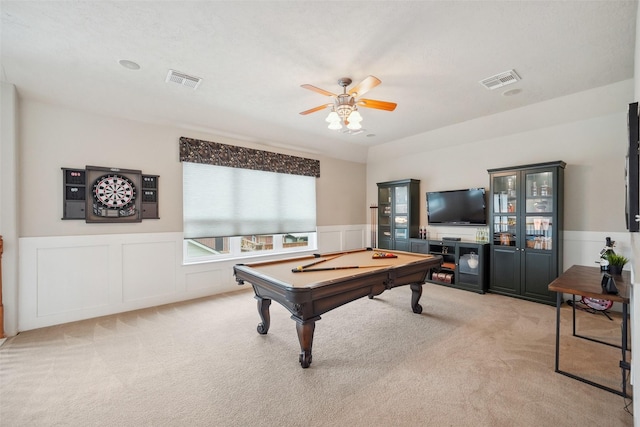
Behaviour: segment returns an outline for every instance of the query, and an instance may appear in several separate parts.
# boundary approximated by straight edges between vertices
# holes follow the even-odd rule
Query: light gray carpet
[[[298,344],[294,323],[285,309],[275,302],[271,306],[272,321],[269,333],[263,337],[255,331],[259,318],[252,292],[245,291],[20,333],[0,347],[0,425],[7,426],[468,426],[633,426],[632,416],[624,410],[629,401],[554,372],[555,308],[493,294],[481,295],[426,283],[422,297],[423,313],[417,316],[410,309],[410,288],[394,288],[371,300],[365,298],[326,313],[316,325],[312,367],[303,370],[298,363]],[[617,387],[621,381],[618,349],[570,337],[570,308],[563,308],[563,349],[561,367]],[[614,323],[600,315],[579,313],[579,330],[600,337],[620,337],[619,318]]]

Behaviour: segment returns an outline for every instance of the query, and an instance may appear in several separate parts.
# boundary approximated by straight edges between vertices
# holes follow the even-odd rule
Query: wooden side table
[[[623,271],[622,275],[613,276],[619,294],[612,294],[604,293],[601,284],[603,275],[599,267],[578,266],[574,265],[548,285],[549,290],[557,292],[556,309],[556,337],[555,372],[583,382],[604,390],[623,396],[628,398],[626,383],[627,374],[630,370],[630,364],[627,360],[628,344],[628,310],[631,280],[629,271]],[[620,366],[622,373],[621,391],[564,371],[559,368],[560,344],[560,312],[563,293],[573,294],[573,336],[616,347],[621,349],[621,357]],[[622,307],[622,329],[621,346],[615,345],[576,334],[575,309],[575,295],[577,295],[621,303]]]

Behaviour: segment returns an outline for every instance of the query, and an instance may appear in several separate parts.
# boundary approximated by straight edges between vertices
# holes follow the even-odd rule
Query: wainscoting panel
[[[359,228],[355,229],[345,230],[344,235],[344,249],[346,250],[357,249],[362,248],[366,246],[364,229]]]
[[[176,291],[184,281],[177,277],[176,271],[182,260],[182,233],[140,233],[139,234],[67,236],[21,238],[19,242],[18,331],[38,328],[189,299],[189,294]]]
[[[329,226],[317,227],[318,252],[323,253],[335,251],[348,250],[361,248],[369,246],[367,236],[369,228],[366,224],[359,224],[361,225]]]
[[[325,231],[321,232],[319,230],[317,236],[318,248],[318,252],[322,253],[341,250],[342,246],[342,233],[337,230],[333,230],[329,231]]]
[[[213,294],[220,292],[229,291],[225,284],[225,280],[222,279],[222,271],[218,269],[219,270],[211,270],[202,272],[186,273],[186,285],[187,291],[209,291]]]
[[[22,331],[100,316],[245,289],[238,286],[233,277],[233,266],[243,260],[230,260],[182,266],[183,233],[162,233],[21,238],[19,242],[18,331]],[[616,251],[631,258],[630,233],[584,232],[566,231],[564,235],[564,270],[574,264],[595,265],[607,235],[616,241]],[[368,225],[318,226],[318,249],[312,251],[322,253],[360,248],[368,245]],[[286,257],[281,255],[252,258],[257,261]],[[4,301],[5,309],[10,302]]]
[[[108,304],[109,271],[111,270],[111,263],[108,246],[95,246],[64,248],[42,248],[37,251],[37,316],[41,317],[89,308],[104,306]]]
[[[149,307],[246,289],[237,285],[233,273],[233,266],[245,260],[239,259],[187,265],[182,265],[183,238],[180,232],[146,233],[49,237],[28,237],[19,239],[19,271],[17,319],[18,331],[22,331]],[[329,252],[354,249],[366,246],[367,225],[318,226],[318,248],[307,252]],[[255,261],[284,258],[295,254],[251,258]],[[4,301],[5,307],[10,301]]]
[[[126,244],[122,246],[122,289],[123,301],[128,302],[175,293],[176,289],[176,246],[175,242],[162,241],[134,244]]]
[[[573,265],[599,266],[599,253],[605,247],[606,237],[610,237],[615,243],[614,251],[627,257],[632,259],[632,252],[630,240],[631,234],[618,232],[617,233],[605,232],[587,232],[565,231],[563,240],[564,244],[563,253],[563,269],[566,270]],[[631,264],[626,264],[625,269],[631,269]]]

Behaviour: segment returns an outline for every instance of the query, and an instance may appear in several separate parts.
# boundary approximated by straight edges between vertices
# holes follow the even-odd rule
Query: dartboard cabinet
[[[158,175],[144,175],[138,170],[92,166],[87,166],[83,169],[63,168],[63,219],[85,219],[86,223],[115,222],[139,222],[143,219],[159,219],[158,202]]]

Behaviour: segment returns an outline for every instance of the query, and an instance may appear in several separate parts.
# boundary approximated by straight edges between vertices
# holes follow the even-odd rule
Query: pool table
[[[412,291],[411,304],[414,313],[421,314],[422,308],[418,302],[422,293],[422,287],[430,269],[439,267],[443,261],[441,256],[396,251],[380,250],[368,248],[349,251],[310,255],[280,260],[234,265],[234,275],[239,285],[249,282],[253,287],[261,321],[257,328],[258,333],[266,335],[270,326],[269,307],[273,299],[290,311],[294,320],[301,349],[299,359],[302,368],[308,368],[312,361],[312,346],[315,324],[322,314],[350,302],[366,296],[372,298],[388,289],[409,284]],[[393,257],[376,258],[380,255],[392,255]]]

